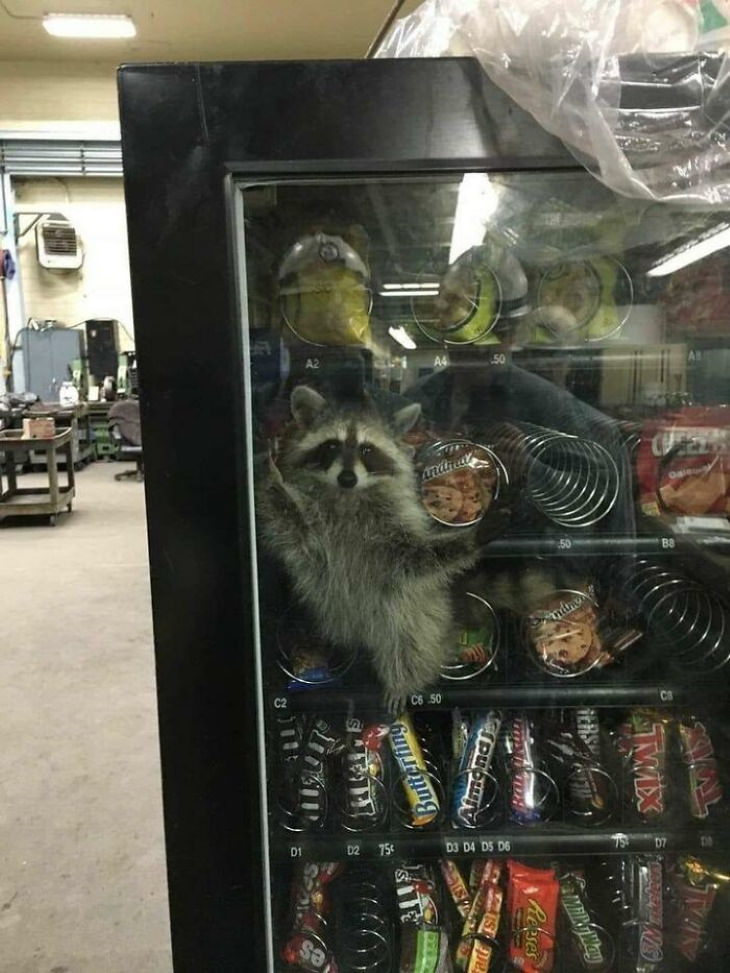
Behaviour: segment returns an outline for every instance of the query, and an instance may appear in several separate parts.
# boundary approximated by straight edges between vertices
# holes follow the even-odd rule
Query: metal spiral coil
[[[623,583],[626,594],[634,600],[650,634],[671,656],[678,667],[692,671],[712,672],[724,667],[730,660],[730,629],[727,606],[704,586],[660,565],[644,560],[637,560]]]
[[[347,902],[343,914],[341,937],[341,946],[338,952],[342,973],[392,973],[392,948],[393,930],[387,906],[387,899],[382,888],[368,871],[357,871],[347,875],[347,888],[343,892],[343,900]]]

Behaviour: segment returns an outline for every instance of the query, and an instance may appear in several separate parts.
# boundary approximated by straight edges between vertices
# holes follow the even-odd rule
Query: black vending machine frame
[[[136,343],[139,365],[169,891],[174,963],[176,972],[266,970],[265,919],[259,783],[266,773],[259,763],[248,519],[240,309],[237,304],[231,218],[234,176],[279,177],[547,169],[577,166],[561,146],[489,82],[475,60],[452,58],[435,60],[130,64],[118,72]]]

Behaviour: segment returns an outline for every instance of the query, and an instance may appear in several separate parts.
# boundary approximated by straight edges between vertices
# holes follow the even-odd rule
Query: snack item
[[[347,718],[346,723],[348,743],[345,755],[345,806],[344,811],[347,829],[359,830],[374,826],[383,818],[387,805],[387,796],[384,786],[384,767],[382,747],[389,728],[384,724],[366,724],[358,718]]]
[[[486,866],[486,859],[473,859],[471,864],[469,876],[469,888],[472,893],[476,892],[480,884],[483,872]]]
[[[653,973],[662,967],[664,956],[664,884],[662,862],[660,856],[632,856],[621,861],[621,888],[628,918],[623,925],[623,948],[631,969],[639,973]]]
[[[452,526],[468,526],[477,523],[489,509],[499,490],[500,463],[495,455],[487,448],[465,440],[432,442],[419,453],[416,465],[419,471],[422,503],[429,514],[440,523]]]
[[[668,783],[667,768],[667,725],[659,715],[647,710],[634,710],[623,729],[624,747],[628,750],[631,770],[631,790],[633,807],[643,821],[656,821],[666,812]]]
[[[723,791],[719,775],[719,770],[712,742],[707,729],[703,723],[693,718],[678,724],[678,733],[682,760],[687,769],[689,805],[691,816],[699,821],[708,818],[711,807],[722,801]]]
[[[713,870],[695,858],[688,856],[681,856],[676,862],[671,872],[672,887],[676,910],[676,919],[671,928],[671,941],[680,954],[689,962],[694,963],[697,959],[706,938],[708,922],[718,890],[730,882],[730,876]]]
[[[422,827],[435,822],[440,812],[440,802],[426,764],[422,749],[409,714],[405,713],[390,726],[389,738],[392,752],[397,764],[402,784],[411,812],[411,822],[414,827]]]
[[[560,877],[560,910],[570,931],[574,956],[580,968],[585,970],[604,971],[611,967],[613,958],[613,948],[607,933],[593,919],[587,898],[585,877],[581,869],[573,869]]]
[[[472,905],[472,896],[467,886],[456,862],[449,859],[441,859],[440,864],[442,876],[456,908],[462,918],[467,918]]]
[[[555,676],[573,676],[607,664],[613,658],[604,648],[598,627],[599,621],[593,589],[589,586],[587,591],[559,590],[543,600],[531,610],[527,618],[528,638],[536,660],[542,669]]]
[[[291,934],[282,951],[282,959],[287,964],[310,973],[338,973],[339,966],[321,935],[328,907],[327,885],[340,874],[343,868],[342,863],[328,862],[323,863],[305,862],[296,869],[292,884],[292,923]]]
[[[644,513],[696,528],[705,520],[712,528],[728,527],[727,518],[730,507],[730,406],[693,406],[674,410],[645,423],[636,459],[636,470],[640,493],[640,504]]]
[[[503,870],[503,864],[487,859],[481,872],[480,881],[464,923],[455,956],[455,966],[457,970],[464,970],[468,973],[487,973],[490,967],[493,953],[493,946],[499,927],[503,898],[503,893],[499,883]]]
[[[399,973],[449,973],[449,946],[446,931],[441,927],[435,878],[430,868],[425,865],[405,865],[395,869],[394,873],[401,930],[401,950]]]
[[[535,749],[534,726],[532,719],[525,714],[517,714],[510,719],[503,738],[509,767],[510,789],[509,808],[511,818],[517,823],[523,825],[531,824],[542,820],[544,816],[543,809],[547,796],[546,787],[546,776],[538,767]]]
[[[323,825],[327,809],[327,796],[330,772],[329,759],[342,744],[342,738],[327,720],[318,717],[312,723],[306,736],[303,747],[299,773],[298,798],[298,809],[302,827],[317,827]]]
[[[442,676],[446,679],[460,681],[471,679],[493,666],[497,657],[499,638],[499,625],[497,617],[490,604],[482,596],[470,591],[464,591],[460,596],[455,606],[455,615],[458,620],[457,640],[449,662],[441,667]]]
[[[545,744],[551,754],[563,767],[567,776],[567,807],[572,813],[586,819],[604,820],[610,811],[609,775],[603,767],[600,738],[600,729],[597,710],[593,708],[582,708],[562,714],[561,722],[550,723],[545,734]]]
[[[556,937],[556,925],[559,891],[559,885],[553,869],[536,869],[510,859],[508,863],[509,877],[507,896],[507,906],[510,922],[509,960],[515,967],[528,973],[538,973],[552,970],[554,964]]]
[[[276,720],[276,743],[282,768],[282,785],[280,797],[280,806],[284,814],[288,817],[294,816],[298,800],[298,791],[299,783],[298,774],[302,753],[304,734],[304,717],[297,715],[279,716]]]
[[[503,718],[502,713],[497,710],[490,710],[473,718],[468,738],[458,763],[452,796],[451,817],[452,824],[456,827],[476,828],[486,808],[496,793],[496,782],[490,771],[495,753]]]

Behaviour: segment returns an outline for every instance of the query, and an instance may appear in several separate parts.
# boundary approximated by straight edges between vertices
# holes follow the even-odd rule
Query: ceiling
[[[391,0],[247,0],[78,0],[0,0],[0,60],[107,60],[115,62],[176,60],[359,57],[364,54],[391,6]],[[127,40],[67,40],[49,36],[42,27],[41,16],[46,13],[124,13],[132,16],[137,27],[137,37]],[[405,12],[416,5],[415,0],[409,0],[404,7]]]

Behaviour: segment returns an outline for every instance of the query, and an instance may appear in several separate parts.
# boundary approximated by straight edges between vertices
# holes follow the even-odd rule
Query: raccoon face
[[[407,406],[394,417],[392,431],[375,416],[364,411],[360,414],[338,414],[330,411],[324,398],[307,386],[298,386],[292,393],[291,403],[293,415],[303,432],[289,458],[292,469],[303,472],[329,487],[344,491],[358,491],[366,489],[387,478],[410,477],[412,472],[408,458],[397,442],[397,436],[404,434],[417,420],[421,410],[418,405]]]

